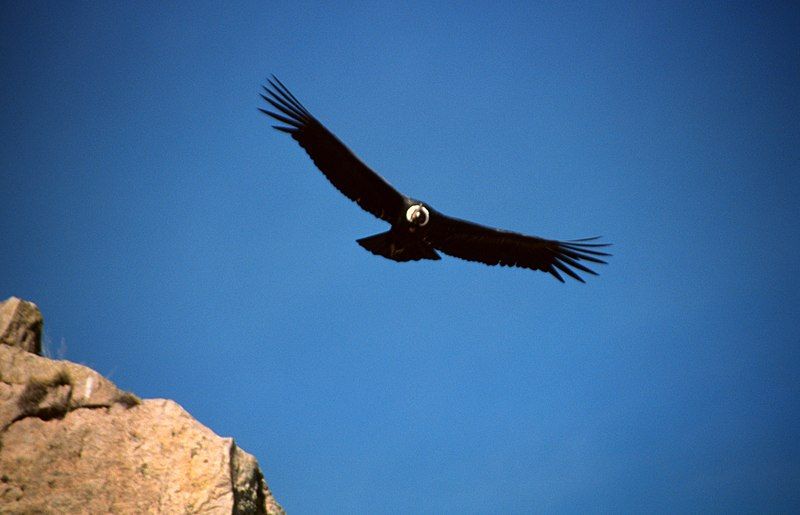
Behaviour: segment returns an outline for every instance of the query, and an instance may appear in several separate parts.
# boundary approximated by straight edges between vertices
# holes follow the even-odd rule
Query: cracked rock
[[[0,511],[4,514],[41,513],[141,513],[276,514],[284,512],[272,495],[255,458],[237,447],[231,438],[221,438],[193,418],[175,402],[162,399],[141,400],[129,393],[122,391],[95,371],[72,362],[51,360],[25,351],[22,347],[0,344]],[[0,307],[0,329],[10,327],[4,317],[18,310],[7,310],[4,302]]]

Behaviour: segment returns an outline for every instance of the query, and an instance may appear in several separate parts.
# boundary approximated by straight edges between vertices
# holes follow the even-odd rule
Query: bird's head
[[[408,222],[415,226],[421,227],[424,226],[428,223],[430,218],[428,209],[424,206],[420,204],[416,204],[409,207],[406,212],[406,218]]]

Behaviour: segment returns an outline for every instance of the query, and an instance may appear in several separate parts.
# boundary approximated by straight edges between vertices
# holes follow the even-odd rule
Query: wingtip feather
[[[565,282],[563,278],[558,272],[555,267],[551,266],[550,267],[547,271],[560,282],[563,283]]]

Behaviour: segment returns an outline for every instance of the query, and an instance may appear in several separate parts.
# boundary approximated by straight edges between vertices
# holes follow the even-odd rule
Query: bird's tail
[[[382,233],[367,237],[357,240],[357,243],[367,250],[374,254],[379,255],[398,262],[413,261],[424,259],[437,260],[442,259],[432,247],[420,240],[409,238],[405,238],[394,232],[388,231]]]

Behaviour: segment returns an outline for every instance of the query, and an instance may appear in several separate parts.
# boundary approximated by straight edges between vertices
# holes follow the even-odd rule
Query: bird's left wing
[[[595,242],[596,238],[567,241],[556,241],[483,226],[470,222],[446,216],[437,212],[432,214],[426,239],[435,248],[451,256],[492,265],[512,266],[537,270],[549,273],[562,282],[564,281],[559,271],[579,281],[584,282],[575,270],[595,275],[595,272],[579,261],[586,261],[599,264],[607,263],[600,258],[611,255],[597,250],[610,244]]]
[[[384,179],[365,164],[332,133],[319,122],[288,90],[277,78],[268,81],[271,87],[263,86],[266,94],[261,97],[279,112],[258,108],[260,111],[286,125],[273,127],[278,130],[290,134],[308,154],[319,169],[338,190],[361,207],[375,216],[391,223],[400,216],[404,207],[404,196],[396,190]]]

